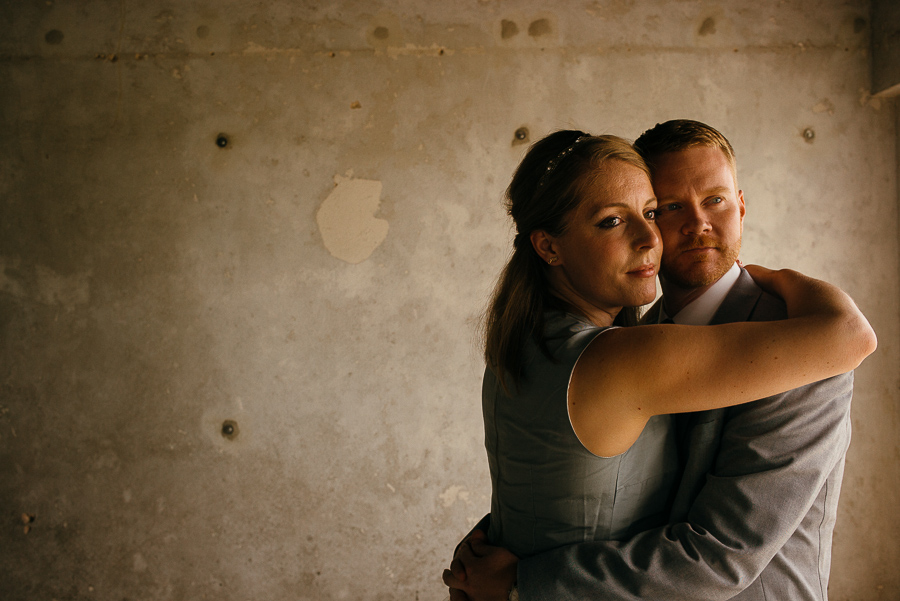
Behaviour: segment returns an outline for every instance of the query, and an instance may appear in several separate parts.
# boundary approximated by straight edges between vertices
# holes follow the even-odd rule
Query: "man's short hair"
[[[652,174],[655,159],[664,153],[680,151],[699,146],[716,147],[722,151],[730,165],[736,182],[736,163],[734,150],[728,140],[717,129],[698,121],[679,119],[661,123],[646,131],[635,141],[634,146],[649,165]]]

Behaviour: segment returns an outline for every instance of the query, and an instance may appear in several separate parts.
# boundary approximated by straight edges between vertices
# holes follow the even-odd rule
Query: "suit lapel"
[[[737,280],[710,321],[710,325],[748,321],[763,291],[756,285],[747,271],[741,267],[741,272]]]
[[[660,315],[662,308],[662,300],[661,298],[651,306],[641,318],[640,323],[643,325],[647,325],[658,324]]]
[[[706,475],[712,469],[718,448],[718,442],[725,413],[724,408],[676,415],[675,421],[682,475],[672,506],[671,521],[683,521],[686,517],[690,507],[706,479]],[[747,271],[742,268],[739,277],[710,321],[710,325],[748,321],[762,294],[761,289],[755,284]]]

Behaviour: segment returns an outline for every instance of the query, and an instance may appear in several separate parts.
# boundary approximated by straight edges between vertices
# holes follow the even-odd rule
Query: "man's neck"
[[[696,301],[714,287],[721,288],[711,301],[716,308],[727,292],[738,278],[740,271],[738,265],[734,265],[714,282],[704,286],[696,287],[683,287],[666,280],[664,276],[660,276],[660,283],[663,294],[665,311],[667,315],[673,318],[689,305]],[[727,279],[728,284],[723,284],[725,288],[718,285]],[[706,310],[698,308],[701,312]]]
[[[715,282],[708,285],[696,288],[684,288],[671,283],[661,276],[660,279],[660,284],[665,303],[666,313],[672,316],[676,315],[680,311],[689,304],[698,298],[712,286]]]

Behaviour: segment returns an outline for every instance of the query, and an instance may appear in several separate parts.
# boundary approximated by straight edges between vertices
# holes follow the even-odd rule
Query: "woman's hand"
[[[799,275],[799,273],[791,270],[773,270],[759,265],[751,264],[744,267],[748,272],[760,288],[769,293],[784,298],[784,290],[786,285],[789,285],[788,281],[792,275]]]

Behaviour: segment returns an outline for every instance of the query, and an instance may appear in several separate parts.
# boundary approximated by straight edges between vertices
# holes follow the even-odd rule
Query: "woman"
[[[678,470],[670,414],[726,407],[762,398],[854,369],[875,347],[875,335],[850,298],[833,286],[795,273],[749,268],[759,284],[784,298],[791,319],[765,323],[740,323],[703,327],[664,325],[622,328],[635,323],[634,307],[653,301],[661,248],[654,218],[656,203],[646,165],[628,142],[612,136],[593,137],[579,132],[557,132],[535,144],[520,164],[508,189],[508,208],[517,228],[513,254],[502,274],[487,316],[483,404],[486,438],[493,489],[489,539],[522,557],[583,540],[618,539],[665,522],[664,510]]]

